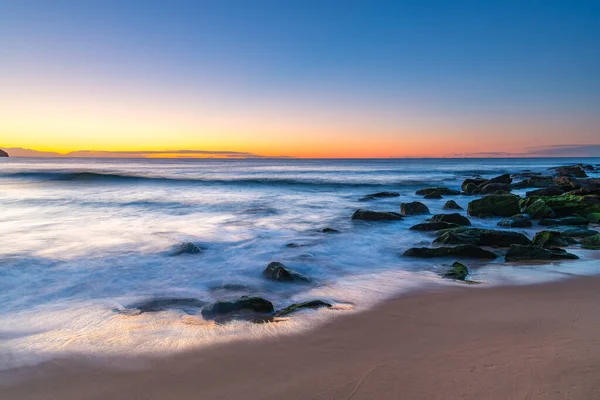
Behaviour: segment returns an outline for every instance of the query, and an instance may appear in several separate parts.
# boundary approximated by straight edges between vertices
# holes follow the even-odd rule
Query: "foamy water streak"
[[[528,169],[541,172],[554,165],[597,160],[174,160],[63,160],[9,159],[0,161],[0,234],[3,240],[0,258],[0,368],[22,365],[65,354],[136,354],[170,352],[224,341],[304,331],[343,313],[363,310],[394,294],[434,285],[456,284],[438,279],[438,273],[452,261],[408,259],[398,256],[409,247],[431,244],[432,235],[407,230],[425,217],[410,217],[394,223],[352,223],[349,216],[359,207],[398,212],[399,203],[423,199],[413,193],[420,187],[442,185],[458,189],[462,180],[476,173],[488,176]],[[246,294],[264,296],[280,308],[297,301],[319,299],[335,303],[336,309],[298,313],[284,322],[255,325],[243,321],[218,326],[177,310],[127,317],[114,311],[144,299],[160,297],[193,297],[207,302],[233,298]],[[594,254],[577,250],[583,261],[541,266],[510,266],[499,260],[491,262],[469,262],[473,277],[489,284],[529,283],[597,272],[596,264],[587,262]],[[283,284],[265,281],[260,273],[270,261],[280,261],[314,280],[310,285]],[[169,257],[170,250],[181,241],[194,241],[206,250],[201,254]],[[402,196],[365,203],[357,200],[365,194],[385,190],[400,192]],[[441,213],[444,200],[427,200],[431,213]],[[499,219],[473,220],[474,226],[493,227]],[[225,284],[245,285],[237,291],[214,290]],[[339,229],[341,234],[325,234],[318,231],[325,227]],[[457,196],[455,200],[465,208],[470,198]],[[536,229],[524,229],[530,237]]]

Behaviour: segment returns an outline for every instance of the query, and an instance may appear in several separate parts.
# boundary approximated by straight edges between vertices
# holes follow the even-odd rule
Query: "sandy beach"
[[[61,360],[2,374],[20,381],[0,387],[0,397],[6,400],[61,399],[305,399],[600,399],[600,313],[600,277],[582,277],[560,282],[533,286],[478,288],[464,286],[409,295],[386,302],[371,311],[335,319],[330,324],[305,334],[250,342],[239,342],[154,360],[111,360],[104,364],[87,365],[71,360]]]

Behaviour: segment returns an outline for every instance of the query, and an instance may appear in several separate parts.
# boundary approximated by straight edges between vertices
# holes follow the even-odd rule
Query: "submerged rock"
[[[466,266],[459,262],[454,262],[450,268],[444,275],[445,278],[459,280],[464,281],[468,275],[469,273],[468,269]]]
[[[518,214],[511,217],[502,219],[497,225],[501,227],[510,228],[518,228],[531,227],[532,223],[530,217],[524,214]]]
[[[460,227],[458,224],[445,222],[426,222],[424,223],[418,224],[411,227],[410,230],[427,231],[438,231],[444,229],[448,229]]]
[[[469,219],[457,213],[453,213],[449,214],[437,214],[433,216],[430,220],[430,222],[442,222],[453,223],[462,226],[470,226],[471,224]]]
[[[176,256],[184,254],[198,254],[202,253],[202,249],[197,245],[194,243],[190,242],[186,242],[177,246],[171,253],[172,256]]]
[[[509,249],[505,257],[505,261],[524,261],[549,260],[572,259],[578,259],[579,257],[559,248],[547,248],[531,245],[526,246],[524,245],[512,245]]]
[[[505,217],[509,217],[517,214],[520,212],[519,203],[519,197],[511,194],[503,194],[499,195],[488,195],[476,200],[469,202],[467,210],[468,215],[475,216],[483,216],[487,215]]]
[[[342,233],[339,230],[327,227],[320,230],[321,233]]]
[[[263,272],[263,276],[268,279],[281,282],[300,282],[305,283],[310,282],[310,279],[292,270],[285,267],[285,265],[279,262],[270,262]]]
[[[275,312],[274,317],[282,317],[303,309],[315,309],[324,307],[328,308],[332,307],[332,305],[323,301],[319,300],[311,300],[313,301],[308,301],[300,303],[295,303]]]
[[[433,187],[429,188],[426,188],[415,191],[417,195],[421,195],[423,196],[433,194],[437,194],[442,196],[445,195],[459,195],[460,191],[452,189],[445,187]]]
[[[400,220],[403,218],[402,215],[394,212],[384,212],[374,211],[362,209],[357,209],[354,213],[351,218],[353,220],[378,221],[383,221]]]
[[[596,234],[596,235],[585,238],[581,241],[581,247],[585,249],[596,250],[600,250],[600,234]]]
[[[213,319],[229,315],[230,318],[241,317],[248,319],[254,319],[255,315],[259,314],[271,316],[274,311],[273,303],[261,297],[254,297],[242,296],[236,300],[230,301],[220,300],[205,307],[200,311],[204,319]],[[232,315],[236,313],[245,313],[246,315]]]
[[[364,201],[373,200],[381,198],[387,198],[396,197],[400,196],[400,193],[396,192],[377,192],[379,193],[368,194],[364,196],[360,199],[360,201]]]
[[[587,215],[588,220],[593,223],[597,223],[596,224],[600,223],[600,212],[598,213],[591,213]]]
[[[553,248],[554,247],[566,247],[576,242],[571,237],[563,237],[561,233],[557,231],[544,230],[536,233],[533,239],[532,244],[536,246],[547,247]]]
[[[123,310],[119,310],[122,314],[137,315],[144,313],[165,311],[173,309],[177,309],[189,313],[193,313],[205,306],[207,302],[194,298],[186,298],[168,297],[166,298],[159,298],[146,300],[138,303],[133,304]]]
[[[414,201],[416,202],[405,203],[401,203],[400,208],[400,213],[405,216],[412,215],[430,214],[430,211],[426,205],[420,202]]]
[[[444,197],[441,194],[437,193],[431,193],[424,195],[423,199],[441,199]]]
[[[444,209],[451,210],[460,210],[464,209],[453,200],[448,200],[443,206],[442,208]]]
[[[486,250],[474,245],[467,244],[465,245],[461,245],[450,247],[422,248],[411,248],[404,252],[403,256],[424,258],[447,257],[480,258],[485,259],[493,259],[498,258],[496,254],[490,251]]]
[[[470,244],[480,246],[503,247],[507,247],[513,244],[531,244],[531,242],[526,236],[521,233],[501,230],[491,230],[479,228],[457,228],[443,231],[437,239],[433,243],[437,245],[458,244]]]
[[[548,218],[540,220],[540,225],[551,226],[568,225],[575,226],[588,225],[589,223],[588,219],[581,217],[563,217],[565,218],[553,219]]]

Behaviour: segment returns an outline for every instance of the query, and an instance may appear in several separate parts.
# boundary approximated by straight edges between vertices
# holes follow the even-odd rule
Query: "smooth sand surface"
[[[64,400],[100,399],[107,400],[128,399],[318,399],[499,399],[600,399],[600,277],[587,277],[543,285],[483,289],[464,286],[402,297],[384,303],[369,312],[349,315],[308,333],[252,342],[237,342],[146,362],[136,370],[116,370],[105,365],[88,366],[67,359],[16,371],[23,381],[0,387],[0,399],[55,399]]]

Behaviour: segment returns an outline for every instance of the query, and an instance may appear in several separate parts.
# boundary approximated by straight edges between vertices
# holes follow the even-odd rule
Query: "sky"
[[[0,147],[86,156],[187,156],[398,157],[434,157],[580,154],[600,156],[600,1],[563,0],[473,1],[237,0],[194,1],[180,0],[104,0],[64,1],[0,0]]]

